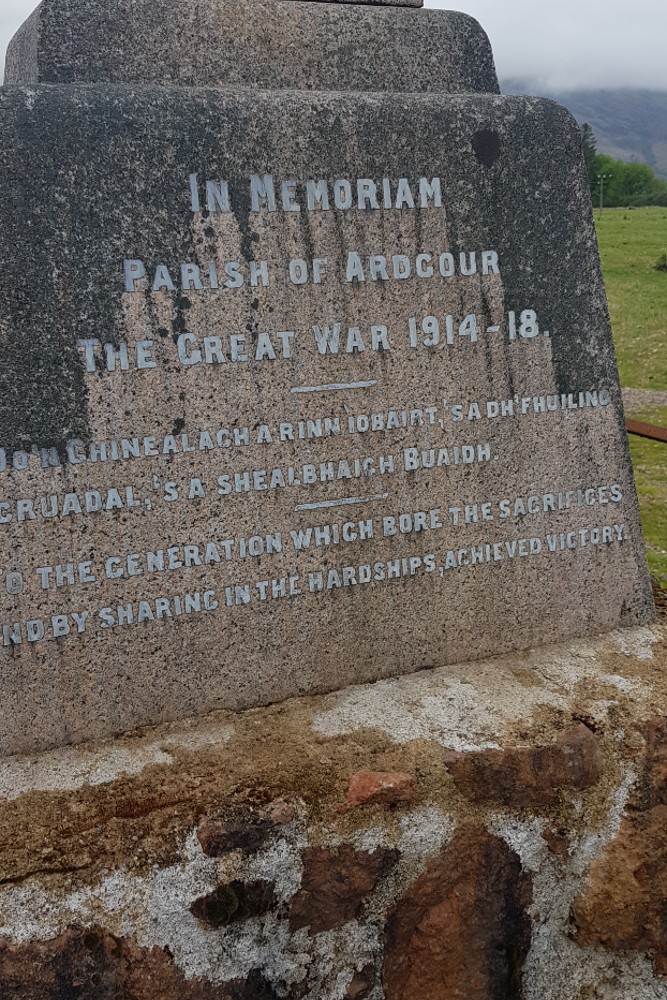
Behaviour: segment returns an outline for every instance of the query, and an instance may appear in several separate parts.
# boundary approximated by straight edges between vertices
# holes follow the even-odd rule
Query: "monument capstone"
[[[0,640],[1,752],[24,752],[225,708],[239,708],[647,622],[654,613],[578,127],[564,109],[544,100],[500,96],[486,37],[470,19],[440,11],[268,0],[210,0],[191,9],[172,0],[151,3],[44,0],[11,45],[0,103]]]

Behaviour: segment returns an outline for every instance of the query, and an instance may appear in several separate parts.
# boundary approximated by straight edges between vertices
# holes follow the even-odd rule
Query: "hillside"
[[[628,90],[594,90],[552,91],[542,87],[533,80],[503,80],[503,92],[509,94],[532,94],[552,99],[565,106],[581,124],[588,121],[596,135],[599,151],[625,161],[640,161],[648,163],[660,177],[667,179],[667,91]]]

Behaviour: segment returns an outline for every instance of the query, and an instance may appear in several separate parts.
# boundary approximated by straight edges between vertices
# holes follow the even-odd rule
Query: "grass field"
[[[601,218],[595,213],[603,267],[622,386],[665,393],[663,405],[657,405],[655,397],[647,398],[646,405],[634,404],[627,414],[667,428],[667,271],[657,271],[654,266],[660,255],[667,252],[667,208],[629,210],[617,209],[605,211]],[[651,572],[663,587],[667,587],[667,445],[631,436],[630,443],[641,507]]]

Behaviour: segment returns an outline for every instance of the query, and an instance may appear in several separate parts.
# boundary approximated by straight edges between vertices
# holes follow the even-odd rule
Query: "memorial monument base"
[[[664,613],[656,625],[475,664],[427,672],[239,714],[223,714],[105,742],[1,762],[0,981],[12,1000],[52,1000],[57,997],[175,1000],[407,1000],[519,998],[523,1000],[640,1000],[667,997],[667,940],[664,931],[667,869],[667,621]]]

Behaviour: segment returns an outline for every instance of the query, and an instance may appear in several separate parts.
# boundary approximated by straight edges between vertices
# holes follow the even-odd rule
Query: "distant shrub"
[[[667,252],[663,252],[658,258],[654,266],[656,271],[660,271],[667,272]]]
[[[622,162],[604,154],[591,155],[594,148],[594,141],[588,153],[587,165],[592,197],[595,204],[601,203],[608,208],[617,207],[632,211],[638,207],[653,206],[667,207],[667,181],[659,178],[647,164],[638,162]]]

